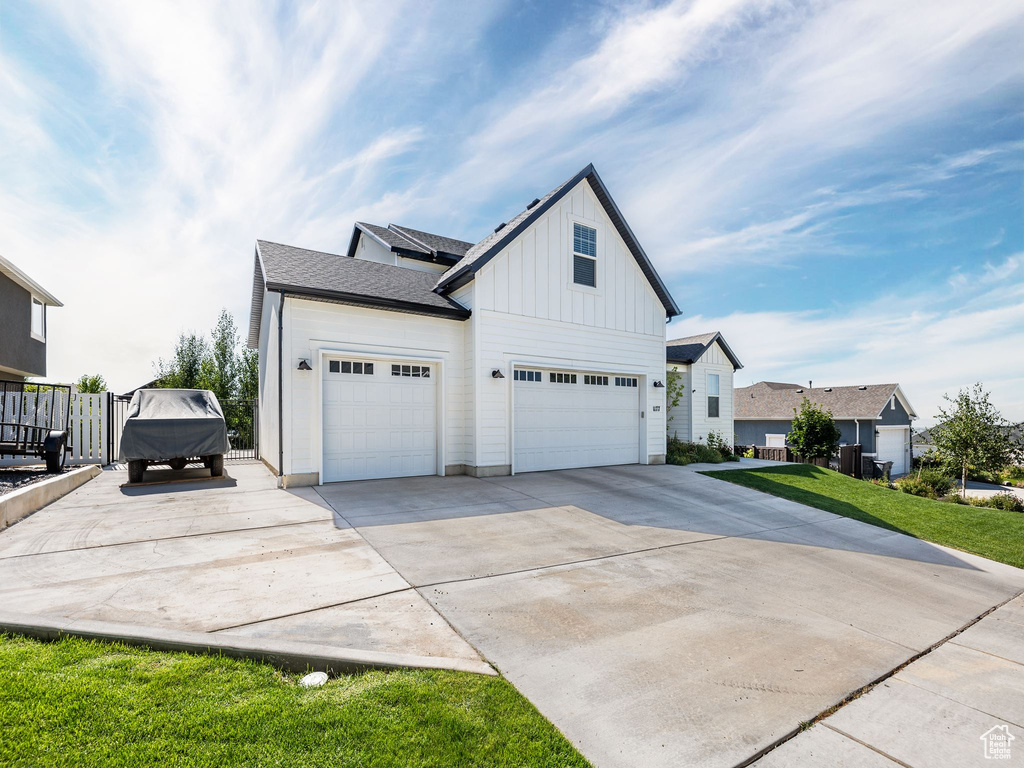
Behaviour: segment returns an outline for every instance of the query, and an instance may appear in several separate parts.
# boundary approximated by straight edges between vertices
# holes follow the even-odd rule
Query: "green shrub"
[[[958,493],[953,493],[943,497],[941,500],[947,502],[960,505],[969,505],[969,502],[965,499]]]
[[[684,442],[673,436],[667,442],[666,463],[677,465],[686,465],[692,463],[721,463],[725,460],[721,451],[717,448],[701,443]]]
[[[1006,511],[1024,512],[1024,501],[1014,494],[1007,492],[1001,492],[988,497],[970,497],[968,500],[971,505],[977,507],[984,507],[998,509]]]
[[[722,460],[729,460],[734,454],[732,445],[718,432],[712,431],[708,433],[707,442],[707,446],[719,452],[720,456]]]
[[[926,482],[918,478],[916,475],[912,474],[897,480],[894,484],[899,491],[913,495],[926,498],[938,498],[938,495],[932,487]]]
[[[990,507],[1007,511],[1024,512],[1024,502],[1015,494],[1008,492],[1000,492],[988,498]]]

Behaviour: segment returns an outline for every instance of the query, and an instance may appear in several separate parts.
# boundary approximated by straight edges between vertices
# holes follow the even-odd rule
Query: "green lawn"
[[[287,674],[265,664],[216,657],[166,653],[73,639],[49,643],[0,635],[0,766],[425,766],[585,766],[589,764],[548,721],[504,679],[443,671],[370,672],[333,679],[320,689],[302,689],[297,683],[299,676]]]
[[[994,509],[973,507],[921,498],[852,478],[827,469],[801,464],[780,467],[723,471],[708,471],[703,474],[834,513],[1019,567],[1024,567],[1024,514]]]

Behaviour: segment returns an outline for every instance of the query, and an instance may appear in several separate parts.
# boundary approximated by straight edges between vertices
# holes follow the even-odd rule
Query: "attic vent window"
[[[597,229],[574,222],[573,227],[573,280],[574,284],[596,287]]]
[[[527,205],[527,210],[529,210],[536,206],[540,201],[540,199],[539,198],[535,198]]]

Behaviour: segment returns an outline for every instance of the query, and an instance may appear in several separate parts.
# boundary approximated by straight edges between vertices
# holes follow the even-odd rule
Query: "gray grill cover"
[[[163,389],[140,389],[132,396],[120,443],[119,461],[142,459],[154,461],[225,454],[230,448],[224,416],[216,396],[207,390]]]

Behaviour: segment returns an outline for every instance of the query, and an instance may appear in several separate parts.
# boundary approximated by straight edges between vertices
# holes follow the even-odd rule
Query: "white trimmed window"
[[[45,341],[45,306],[43,302],[34,296],[31,296],[31,336],[35,339],[41,341]]]
[[[709,373],[707,376],[707,399],[708,403],[707,410],[707,414],[709,418],[719,417],[720,409],[720,374]]]
[[[573,280],[575,284],[591,287],[596,287],[597,254],[597,229],[587,226],[574,221],[573,226]]]

